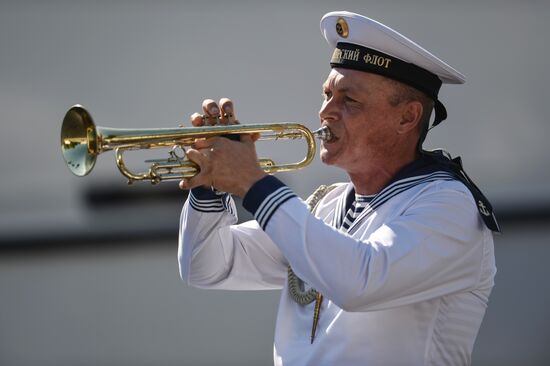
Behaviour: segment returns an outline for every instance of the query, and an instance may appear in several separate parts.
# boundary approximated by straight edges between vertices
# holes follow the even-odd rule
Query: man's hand
[[[260,135],[242,134],[239,141],[235,141],[222,137],[214,137],[206,139],[197,139],[192,148],[187,150],[187,157],[199,166],[200,172],[194,177],[182,180],[180,184],[180,189],[188,189],[203,186],[234,194],[243,197],[254,183],[266,175],[257,162],[257,156],[254,143]],[[192,126],[239,124],[235,116],[232,101],[227,98],[222,98],[218,105],[214,100],[208,99],[203,101],[202,107],[204,114],[194,113],[191,117]]]

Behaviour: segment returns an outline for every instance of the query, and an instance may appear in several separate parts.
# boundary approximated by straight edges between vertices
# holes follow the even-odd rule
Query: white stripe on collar
[[[376,209],[395,196],[417,185],[438,180],[457,180],[451,173],[443,171],[436,171],[436,172],[419,176],[410,177],[399,180],[391,184],[378,193],[358,217],[357,217],[346,231],[351,234],[357,230],[360,222],[373,213]],[[341,228],[346,214],[347,214],[346,206],[347,196],[353,188],[352,184],[349,184],[347,188],[338,201],[333,219],[333,226],[336,228]]]

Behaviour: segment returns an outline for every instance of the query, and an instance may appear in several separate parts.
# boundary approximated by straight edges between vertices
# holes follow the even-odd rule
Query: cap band
[[[435,103],[435,118],[432,127],[438,124],[447,117],[446,111],[443,105],[438,99],[438,93],[442,84],[441,79],[434,74],[422,68],[379,51],[366,47],[350,43],[338,42],[330,63],[332,67],[338,67],[352,69],[374,73],[402,82],[423,92],[433,99]]]
[[[405,62],[382,52],[362,46],[354,44],[339,42],[332,56],[331,63],[331,67],[339,67],[355,69],[374,73],[398,80],[415,88],[425,93],[436,100],[442,81],[434,74],[422,68],[410,63]]]

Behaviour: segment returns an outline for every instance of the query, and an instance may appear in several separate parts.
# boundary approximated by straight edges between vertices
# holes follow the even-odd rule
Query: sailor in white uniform
[[[181,214],[178,256],[181,276],[189,285],[202,288],[236,290],[283,289],[277,318],[274,348],[274,365],[468,365],[476,336],[483,318],[494,282],[495,268],[492,231],[499,231],[490,204],[465,173],[459,158],[452,159],[441,151],[423,151],[421,146],[427,132],[432,108],[435,112],[433,127],[446,118],[445,108],[437,98],[441,83],[464,83],[464,76],[401,34],[369,18],[348,12],[332,12],[321,18],[322,33],[334,50],[331,62],[332,69],[323,88],[325,97],[320,113],[321,124],[329,128],[332,136],[321,144],[322,162],[340,167],[348,173],[350,182],[321,187],[306,203],[274,176],[265,175],[256,162],[253,136],[242,136],[240,141],[230,141],[222,137],[200,140],[187,155],[201,167],[201,174],[180,184],[191,192]],[[234,122],[233,107],[228,99],[217,104],[211,101],[203,105],[206,118],[218,116],[227,123]],[[238,225],[232,193],[243,197],[243,205],[256,219]],[[197,126],[203,120],[194,115],[193,122]]]

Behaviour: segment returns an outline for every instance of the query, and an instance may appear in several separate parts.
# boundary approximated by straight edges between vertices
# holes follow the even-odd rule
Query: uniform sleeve
[[[237,216],[234,202],[229,194],[216,194],[205,188],[192,189],[181,213],[180,224],[178,257],[180,274],[184,281],[195,287],[240,290],[277,289],[282,287],[286,278],[288,264],[277,247],[254,220],[236,226]]]
[[[363,242],[331,227],[313,216],[302,201],[294,197],[279,203],[280,188],[273,188],[265,180],[262,186],[255,187],[255,204],[245,198],[246,207],[253,213],[264,230],[279,247],[297,275],[346,311],[370,311],[405,305],[456,292],[473,289],[479,285],[485,254],[484,246],[492,240],[491,234],[482,226],[473,200],[467,192],[448,187],[439,187],[437,183],[418,197],[404,213],[387,222],[376,230]]]

